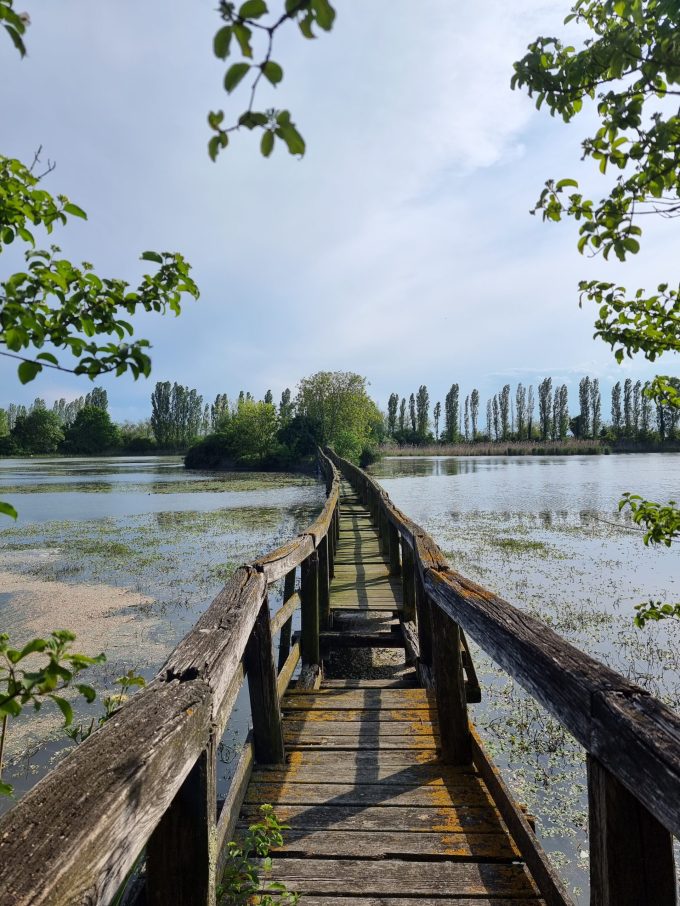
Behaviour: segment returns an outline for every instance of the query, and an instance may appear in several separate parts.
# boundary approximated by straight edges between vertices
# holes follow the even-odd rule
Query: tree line
[[[634,381],[630,378],[615,383],[611,391],[610,419],[605,420],[602,411],[602,396],[598,379],[586,376],[579,381],[577,409],[570,415],[568,388],[566,384],[558,384],[550,377],[543,378],[536,386],[517,383],[513,394],[511,384],[506,384],[485,402],[486,423],[480,422],[480,393],[475,387],[462,399],[459,383],[452,384],[442,404],[437,400],[430,415],[430,394],[425,384],[407,397],[392,392],[389,396],[385,421],[385,432],[389,441],[402,445],[544,441],[563,441],[570,437],[578,440],[595,439],[610,442],[626,439],[649,443],[679,438],[680,412],[670,401],[653,397],[650,392],[651,382]],[[671,377],[670,383],[676,390],[680,389],[680,380]]]

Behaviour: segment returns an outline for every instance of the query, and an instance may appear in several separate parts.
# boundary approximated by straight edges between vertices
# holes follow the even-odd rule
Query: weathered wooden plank
[[[512,897],[512,899],[494,897],[493,899],[475,897],[471,899],[467,897],[457,897],[441,896],[428,897],[418,896],[417,901],[412,898],[379,895],[379,897],[351,897],[327,895],[305,895],[304,901],[306,906],[416,906],[448,906],[545,906],[545,901],[534,898],[529,899]]]
[[[406,705],[402,708],[391,708],[361,710],[349,709],[314,709],[304,712],[299,709],[292,708],[284,711],[286,719],[292,722],[322,722],[326,721],[359,723],[363,724],[393,722],[427,722],[435,725],[438,721],[438,716],[436,708],[424,709],[411,709]]]
[[[288,719],[283,723],[287,737],[339,736],[359,738],[366,742],[384,737],[401,737],[407,740],[410,735],[438,737],[439,731],[438,724],[428,720],[371,722],[347,721],[318,721],[303,719],[296,721]]]
[[[304,534],[288,542],[269,554],[255,561],[253,565],[264,577],[268,585],[282,578],[293,569],[301,564],[309,555],[314,548],[314,537],[310,534]]]
[[[362,709],[399,709],[405,707],[409,709],[436,709],[436,699],[433,693],[421,688],[401,689],[392,689],[379,686],[361,687],[356,689],[338,688],[327,685],[329,681],[324,681],[324,685],[313,694],[293,690],[284,698],[282,706],[285,710],[298,709],[306,711],[312,709],[339,709],[346,708],[351,710]]]
[[[401,751],[390,750],[386,751],[378,750],[358,750],[353,752],[341,753],[331,751],[299,750],[292,750],[287,753],[287,765],[323,766],[331,772],[340,762],[348,768],[352,768],[358,771],[374,770],[389,766],[431,765],[441,767],[441,762],[435,750],[426,751],[405,749]],[[469,767],[446,766],[447,770],[466,771],[473,770]],[[271,766],[259,765],[263,769],[271,768],[276,769],[281,766]]]
[[[319,567],[318,554],[315,549],[302,564],[301,585],[302,607],[301,622],[302,620],[301,653],[304,666],[318,665],[320,661],[319,638],[319,600],[318,583]]]
[[[300,643],[297,641],[291,650],[287,659],[280,671],[277,680],[277,692],[280,699],[287,690],[287,689],[301,656],[300,647]]]
[[[508,828],[544,898],[549,906],[569,906],[572,901],[563,883],[547,857],[525,815],[517,805],[501,774],[489,758],[477,733],[473,729],[471,736],[474,763],[482,776],[485,783]]]
[[[380,764],[367,762],[348,763],[346,758],[340,757],[335,753],[323,753],[333,757],[321,763],[311,764],[304,761],[289,763],[285,766],[270,765],[258,766],[255,776],[258,781],[271,782],[287,782],[321,784],[338,783],[352,783],[356,785],[371,783],[432,786],[458,785],[478,776],[472,767],[453,767],[436,764]],[[291,754],[308,754],[295,752]]]
[[[285,621],[281,625],[279,642],[278,661],[278,672],[282,670],[290,652],[292,629],[292,613],[290,613]],[[295,592],[296,570],[294,569],[285,575],[284,583],[283,596],[284,606],[293,596]],[[277,634],[273,628],[272,635]],[[301,598],[298,598],[298,603],[301,603]]]
[[[245,801],[250,804],[270,803],[275,806],[279,804],[292,805],[358,805],[392,807],[399,806],[432,807],[450,807],[466,805],[493,805],[488,792],[472,778],[464,778],[464,782],[456,785],[434,786],[410,786],[395,784],[338,784],[263,783],[252,780],[247,789]]]
[[[345,735],[335,735],[287,734],[284,729],[284,738],[287,748],[294,749],[323,749],[339,751],[356,751],[361,749],[386,750],[395,749],[401,751],[407,747],[411,749],[429,750],[436,753],[438,740],[424,735],[420,735],[407,738],[398,736],[385,736],[366,739],[362,739],[357,736]]]
[[[341,631],[326,631],[320,633],[320,643],[331,648],[404,648],[402,637],[393,632],[366,632],[347,630]]]
[[[657,906],[675,906],[677,885],[673,855],[673,842],[670,834],[630,792],[605,768],[593,756],[588,756],[588,781],[591,906],[635,906],[648,903]]]
[[[282,606],[274,615],[271,619],[271,635],[275,636],[301,605],[302,600],[299,592],[293,592]]]
[[[330,571],[328,541],[327,535],[320,541],[318,549],[319,561],[318,593],[319,595],[319,622],[320,628],[325,630],[329,628],[330,614]]]
[[[285,757],[276,670],[274,665],[268,603],[265,599],[247,644],[244,657],[248,678],[255,756],[257,761],[269,763],[283,762]]]
[[[297,830],[293,828],[285,832],[283,846],[271,849],[273,857],[281,853],[289,857],[325,857],[379,859],[390,858],[407,860],[411,858],[424,859],[444,858],[454,860],[510,861],[519,857],[519,853],[506,833],[433,833],[336,831],[332,829],[320,831]],[[241,833],[247,829],[247,823],[239,826]]]
[[[324,679],[324,686],[330,689],[350,689],[373,688],[413,688],[417,685],[415,674],[410,672],[396,678],[376,679],[356,679],[352,678],[342,679]]]
[[[3,906],[35,906],[39,904],[102,903],[110,901],[207,744],[212,711],[210,688],[201,680],[163,682],[156,680],[126,704],[119,713],[66,757],[57,770],[45,776],[2,820],[0,834],[0,901]],[[35,828],[50,828],[50,833],[37,833]]]
[[[302,829],[327,831],[331,828],[340,831],[356,831],[403,832],[407,826],[410,833],[431,832],[451,833],[472,831],[480,833],[501,832],[502,826],[497,810],[487,805],[448,807],[413,807],[393,806],[389,807],[330,805],[318,805],[310,806],[281,804],[276,807],[277,818],[282,822],[289,824],[296,830]],[[241,821],[251,822],[260,818],[259,806],[244,804],[241,814]]]
[[[526,897],[536,893],[524,866],[515,864],[436,862],[407,862],[399,860],[351,860],[278,858],[274,860],[270,879],[285,883],[289,889],[304,894],[342,893],[368,896],[399,893],[403,896],[452,895],[480,896],[485,895]]]
[[[246,739],[230,784],[228,792],[218,817],[216,831],[217,868],[216,874],[217,878],[221,877],[227,855],[226,846],[233,838],[238,818],[252,772],[254,763],[254,749],[251,732]]]
[[[458,624],[449,619],[439,608],[434,608],[431,615],[433,648],[432,655],[432,669],[434,677],[437,708],[439,715],[443,761],[453,764],[469,764],[472,759],[472,752],[461,655],[461,644]]]

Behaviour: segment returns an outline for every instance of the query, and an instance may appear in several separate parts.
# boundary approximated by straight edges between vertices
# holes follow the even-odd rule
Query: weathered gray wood
[[[301,591],[302,600],[301,617],[302,624],[301,635],[301,650],[303,665],[316,665],[320,663],[319,635],[319,595],[318,588],[319,560],[317,551],[313,550],[309,556],[302,564]]]
[[[226,845],[233,839],[239,815],[245,794],[252,772],[254,764],[254,749],[251,731],[246,739],[230,784],[227,796],[224,802],[218,818],[216,830],[217,878],[221,877],[227,857]]]
[[[311,895],[306,894],[304,898],[305,906],[414,906],[414,899],[410,897],[387,896],[382,894],[378,897],[347,896],[341,895]],[[545,906],[545,900],[533,898],[529,899],[512,897],[512,899],[494,897],[493,899],[474,897],[443,897],[436,895],[432,897],[418,896],[417,901],[417,906]]]
[[[277,680],[277,692],[280,699],[286,692],[294,672],[300,659],[300,645],[297,641],[291,650],[287,659],[280,670]]]
[[[274,666],[268,602],[265,598],[247,645],[244,660],[247,670],[253,728],[253,738],[256,760],[265,763],[283,763],[285,758],[276,671]]]
[[[431,604],[425,593],[421,575],[416,567],[415,574],[415,600],[419,649],[419,659],[425,666],[432,666],[432,629]]]
[[[401,571],[400,550],[400,542],[398,530],[392,522],[388,520],[388,543],[390,571],[391,575],[396,576],[400,575]]]
[[[280,672],[288,657],[290,651],[292,627],[292,612],[286,614],[286,619],[281,626],[280,633],[278,659],[278,671]],[[283,600],[283,605],[282,609],[292,600],[295,593],[296,570],[292,569],[286,576],[284,581]],[[301,598],[298,593],[294,607],[301,605]],[[276,634],[275,624],[276,614],[272,623],[272,635]]]
[[[59,768],[46,776],[3,818],[0,827],[0,905],[5,906],[25,906],[106,903],[110,901],[207,744],[211,719],[211,691],[203,680],[162,682],[158,679],[127,703],[118,714],[59,763]]]
[[[292,690],[285,698],[282,704],[284,710],[297,709],[303,711],[313,710],[348,709],[378,710],[382,709],[433,710],[436,706],[436,698],[432,693],[420,688],[395,689],[365,686],[355,689],[337,688],[324,683],[324,687],[314,693],[302,692],[298,689]]]
[[[406,539],[402,536],[401,541],[401,568],[404,620],[409,621],[415,621],[415,567],[414,563],[413,552]]]
[[[216,809],[215,740],[211,739],[180,788],[173,801],[147,843],[146,856],[146,899],[149,906],[166,906],[171,902],[177,906],[215,906],[216,864],[217,854],[215,846]]]
[[[511,864],[459,863],[450,861],[434,862],[405,862],[401,860],[347,860],[282,858],[274,860],[271,879],[285,883],[288,888],[304,895],[311,894],[338,893],[368,896],[399,893],[410,897],[457,895],[533,896],[536,892],[523,866]]]
[[[592,756],[587,756],[588,784],[591,899],[592,906],[635,906],[648,903],[657,906],[676,906],[676,883],[672,836],[616,778]]]
[[[432,665],[440,724],[443,761],[453,764],[466,764],[471,762],[472,754],[461,653],[460,631],[458,625],[447,617],[439,608],[432,608],[432,638],[433,642]]]
[[[320,633],[320,645],[332,648],[356,648],[375,647],[380,648],[397,647],[404,647],[403,639],[395,633],[389,632],[366,632],[346,630],[340,631],[326,631]]]
[[[481,805],[490,804],[490,800],[485,790],[472,784],[469,780],[458,785],[434,786],[410,786],[394,784],[318,784],[263,782],[251,780],[244,800],[250,804],[270,803],[274,806],[283,805],[355,805],[378,806],[451,807],[465,805]]]
[[[289,622],[292,616],[301,604],[301,597],[299,593],[293,591],[288,597],[283,605],[274,615],[271,620],[271,633],[273,637],[280,631],[285,624]],[[293,575],[293,583],[294,581],[294,573]]]
[[[565,887],[539,843],[526,815],[517,805],[501,774],[488,757],[478,734],[472,731],[472,740],[473,760],[505,822],[548,906],[570,906],[572,900]]]
[[[319,567],[318,585],[319,605],[319,624],[321,629],[328,629],[330,620],[330,574],[328,540],[328,536],[325,536],[320,542],[318,547]]]
[[[253,566],[265,577],[266,583],[270,584],[284,577],[292,569],[296,568],[311,552],[314,548],[315,542],[312,534],[303,534],[254,562]]]

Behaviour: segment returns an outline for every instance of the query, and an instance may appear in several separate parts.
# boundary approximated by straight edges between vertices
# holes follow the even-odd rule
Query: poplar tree
[[[477,438],[478,428],[479,404],[479,392],[475,387],[470,395],[471,411],[471,418],[472,438],[473,442]]]
[[[416,433],[417,423],[415,397],[413,393],[411,393],[409,399],[409,417],[411,425],[412,431]]]
[[[418,391],[416,403],[417,421],[417,433],[421,438],[425,438],[427,434],[429,422],[429,408],[430,402],[429,397],[429,393],[425,385],[421,385]]]
[[[271,390],[272,389],[270,389],[266,391],[263,402],[266,404],[272,405],[273,403],[273,394]]]
[[[533,385],[529,385],[527,392],[527,439],[531,440],[533,431],[533,423],[535,402],[534,401],[534,392]]]
[[[645,382],[641,398],[641,413],[640,418],[641,430],[646,434],[650,432],[652,420],[652,401],[646,392],[649,387],[649,382]]]
[[[465,441],[468,442],[470,435],[470,398],[468,394],[465,399],[464,410],[464,431]]]
[[[387,428],[388,435],[392,436],[396,433],[397,417],[397,413],[399,402],[398,394],[391,393],[388,401]]]
[[[598,378],[594,378],[591,384],[591,402],[592,424],[592,435],[595,439],[599,436],[602,425],[601,414],[601,396]]]
[[[453,383],[445,399],[445,426],[446,440],[452,443],[456,441],[458,433],[459,415],[459,385]]]
[[[291,390],[287,388],[282,391],[281,398],[279,405],[279,420],[283,426],[292,420],[294,412],[294,404],[292,401]]]
[[[435,405],[433,412],[434,417],[435,435],[435,440],[438,441],[439,439],[439,428],[441,413],[441,403],[438,401]],[[466,407],[467,405],[467,399],[466,401]]]
[[[634,386],[633,391],[632,416],[633,428],[636,436],[640,428],[641,404],[641,392],[642,384],[640,380],[637,380]]]
[[[96,387],[85,396],[84,406],[92,406],[100,409],[104,411],[108,411],[108,399],[107,392],[105,389]]]
[[[560,440],[566,439],[569,426],[568,395],[568,389],[566,383],[560,386],[559,394],[558,417],[558,435]]]
[[[624,425],[626,434],[630,435],[632,433],[633,421],[633,406],[632,393],[633,383],[630,378],[626,378],[624,383],[623,394],[623,407]]]
[[[580,412],[579,433],[580,438],[586,438],[591,434],[592,414],[592,385],[589,377],[585,376],[579,383],[579,408]]]
[[[211,427],[213,431],[217,430],[221,422],[223,422],[229,413],[229,401],[226,393],[222,394],[217,394],[214,402],[211,406]]]
[[[405,430],[406,424],[406,399],[402,398],[400,403],[399,414],[399,430],[402,434]]]
[[[539,385],[538,391],[539,401],[539,417],[541,428],[542,440],[547,440],[551,433],[551,408],[552,386],[552,378],[546,377]]]
[[[493,424],[494,438],[496,442],[499,440],[500,434],[500,417],[498,396],[494,395],[492,402]]]
[[[621,390],[621,386],[620,382],[617,382],[612,389],[611,398],[611,408],[612,426],[615,432],[618,436],[621,432],[622,424]]]
[[[517,429],[517,438],[521,441],[525,431],[527,414],[526,411],[526,390],[521,382],[517,385],[515,397],[516,403]]]
[[[509,416],[510,402],[510,385],[506,384],[502,389],[499,397],[500,423],[500,427],[502,439],[505,440],[508,438],[510,426]]]
[[[492,404],[491,400],[487,400],[486,409],[486,431],[489,441],[493,441],[492,430]]]

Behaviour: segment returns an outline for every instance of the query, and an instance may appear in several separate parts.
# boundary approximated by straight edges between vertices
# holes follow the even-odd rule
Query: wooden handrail
[[[328,455],[369,505],[387,521],[391,571],[409,572],[409,561],[416,561],[412,569],[428,602],[462,629],[566,728],[587,751],[589,772],[592,901],[599,904],[676,903],[671,835],[680,836],[680,716],[644,690],[562,638],[544,623],[454,571],[433,539],[394,505],[385,490],[361,469],[327,450]],[[621,853],[622,821],[633,844]],[[409,550],[409,557],[398,560],[398,540]]]
[[[295,580],[295,569],[316,555],[317,546],[335,528],[340,478],[330,459],[319,450],[319,462],[325,478],[327,499],[321,514],[308,529],[277,550],[237,570],[192,629],[176,647],[153,681],[99,730],[75,749],[0,820],[0,906],[24,906],[108,903],[120,887],[144,847],[148,846],[147,903],[204,903],[209,906],[215,902],[216,843],[234,825],[229,816],[215,814],[215,751],[245,675],[244,663],[248,663],[251,698],[267,703],[268,715],[259,715],[239,778],[241,785],[254,749],[270,745],[277,732],[278,701],[299,657],[300,645],[295,645],[278,677],[272,657],[267,591],[270,584],[287,575],[284,597],[285,621],[275,620],[275,630],[290,629]]]

